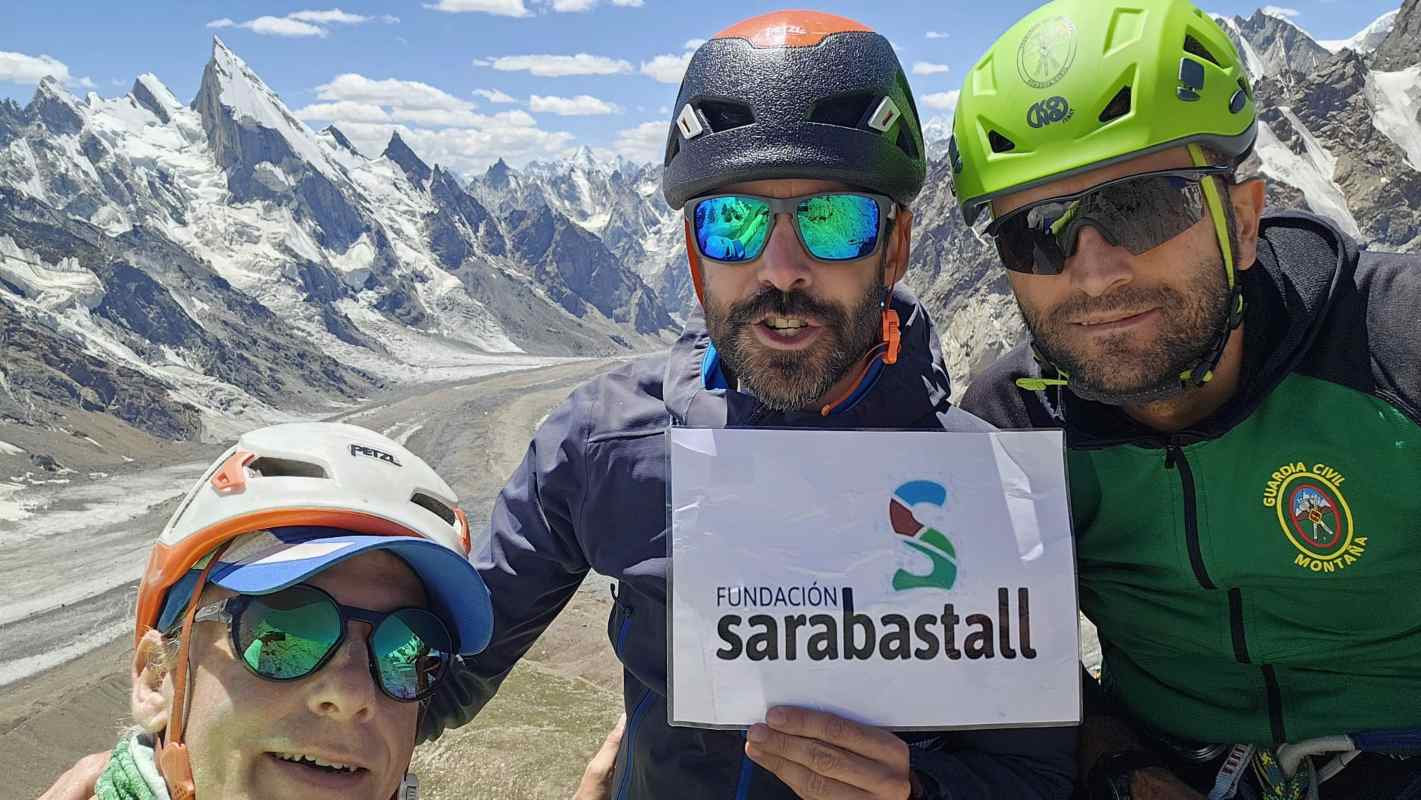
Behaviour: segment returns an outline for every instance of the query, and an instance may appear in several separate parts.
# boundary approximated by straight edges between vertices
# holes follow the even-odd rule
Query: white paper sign
[[[769,707],[782,704],[817,708],[866,723],[900,730],[1078,724],[1081,709],[1075,561],[1070,529],[1062,436],[1058,431],[981,433],[684,429],[671,430],[671,495],[670,714],[672,725],[739,728],[763,720]]]

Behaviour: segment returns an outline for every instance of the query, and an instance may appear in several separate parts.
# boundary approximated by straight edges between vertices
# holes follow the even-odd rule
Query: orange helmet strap
[[[201,572],[192,591],[181,629],[179,650],[174,671],[174,697],[168,725],[168,734],[160,740],[156,762],[173,800],[195,800],[195,790],[190,759],[184,741],[186,719],[188,708],[188,660],[191,631],[199,605],[198,601],[205,586],[209,574],[233,540],[229,539],[218,546]]]
[[[892,293],[896,282],[887,284],[881,306],[883,310],[882,321],[882,339],[885,349],[882,359],[885,365],[892,365],[896,363],[901,349],[901,337],[900,318],[896,310],[891,307]]]

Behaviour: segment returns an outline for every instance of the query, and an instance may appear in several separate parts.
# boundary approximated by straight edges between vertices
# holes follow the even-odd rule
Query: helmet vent
[[[1099,121],[1104,125],[1128,115],[1132,108],[1132,86],[1126,85],[1120,89],[1100,114]]]
[[[1184,42],[1184,51],[1205,60],[1218,66],[1222,66],[1220,63],[1207,48],[1192,35],[1186,35]]]
[[[249,464],[247,468],[258,475],[265,477],[295,477],[323,479],[328,478],[326,471],[321,465],[313,463],[273,457],[261,457]]]
[[[873,110],[874,101],[879,99],[877,94],[866,92],[860,92],[826,99],[817,103],[810,115],[811,122],[858,129]]]
[[[753,113],[749,107],[738,103],[706,100],[698,103],[697,107],[701,114],[709,125],[712,132],[720,132],[749,125],[754,122]]]
[[[897,146],[911,159],[917,159],[919,156],[916,145],[913,140],[908,127],[905,125],[900,127],[899,133],[897,139]]]
[[[411,498],[411,502],[430,511],[450,525],[455,525],[456,517],[453,509],[441,501],[425,493],[415,493]]]
[[[1013,151],[1017,146],[1014,142],[996,131],[990,131],[988,134],[988,141],[994,153],[1004,153]]]

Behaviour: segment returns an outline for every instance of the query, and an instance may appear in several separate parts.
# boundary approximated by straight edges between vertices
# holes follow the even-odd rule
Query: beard
[[[1228,319],[1230,294],[1220,254],[1202,260],[1193,267],[1194,277],[1180,290],[1169,287],[1149,288],[1127,287],[1097,298],[1079,294],[1052,310],[1021,308],[1036,347],[1051,363],[1069,376],[1069,390],[1081,398],[1112,405],[1141,404],[1168,399],[1184,391],[1186,384],[1180,377],[1205,359]],[[1158,334],[1147,340],[1124,332],[1088,341],[1072,340],[1079,327],[1068,321],[1088,315],[1131,311],[1156,306],[1164,316]]]
[[[858,302],[846,307],[802,293],[766,289],[744,302],[721,305],[706,291],[705,310],[708,332],[726,366],[748,391],[775,411],[793,411],[814,407],[836,382],[843,378],[881,338],[881,303],[884,293],[881,283],[873,281]],[[815,319],[824,329],[817,341],[801,351],[779,351],[763,345],[751,327],[766,315]]]

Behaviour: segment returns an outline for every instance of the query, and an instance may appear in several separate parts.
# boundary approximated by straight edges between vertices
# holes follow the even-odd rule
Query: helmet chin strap
[[[1228,301],[1228,313],[1213,337],[1205,354],[1194,366],[1180,373],[1179,378],[1183,389],[1202,387],[1214,379],[1214,372],[1222,358],[1231,335],[1245,319],[1245,304],[1229,232],[1228,221],[1232,212],[1231,204],[1225,203],[1216,181],[1218,176],[1206,176],[1200,183],[1214,226],[1229,290]],[[1043,391],[1051,387],[1069,387],[1070,375],[1050,361],[1033,342],[1031,351],[1038,363],[1055,371],[1058,377],[1021,378],[1014,381],[1017,386],[1028,391]],[[1206,167],[1211,165],[1199,144],[1189,144],[1188,149],[1194,166]]]
[[[212,552],[206,565],[202,570],[192,591],[181,629],[179,650],[174,671],[174,690],[173,705],[166,735],[159,738],[156,760],[158,769],[168,787],[172,800],[195,800],[195,788],[190,759],[184,740],[190,688],[188,681],[188,660],[191,631],[199,605],[199,601],[209,574],[233,540],[229,539]]]

